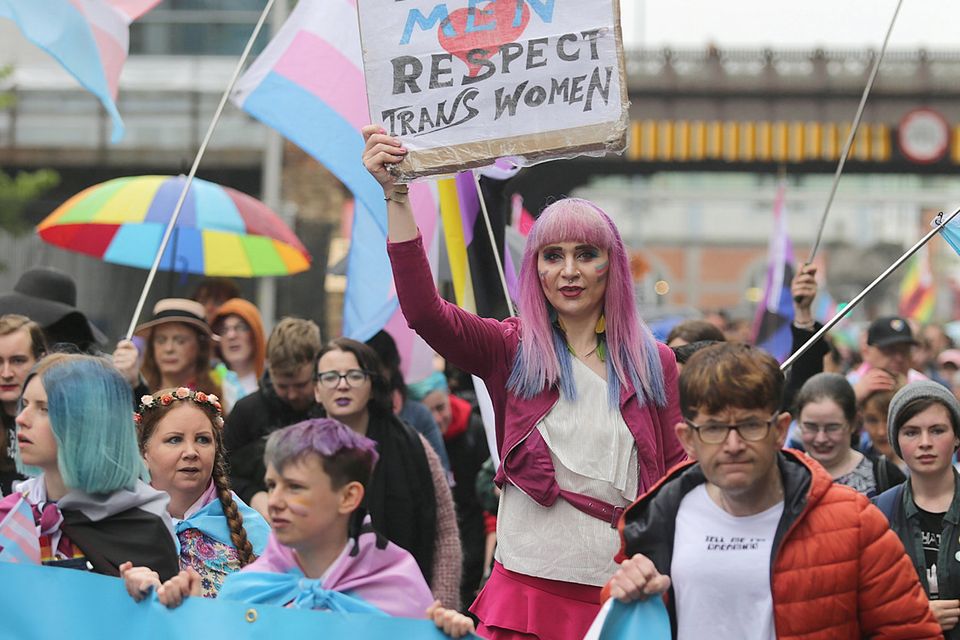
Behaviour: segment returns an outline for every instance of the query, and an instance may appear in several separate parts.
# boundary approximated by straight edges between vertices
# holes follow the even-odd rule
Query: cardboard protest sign
[[[628,111],[618,0],[402,0],[357,0],[371,122],[380,122],[390,134],[399,137],[410,152],[397,169],[401,181],[488,165],[500,157],[513,157],[520,165],[588,153],[597,155],[625,149]]]

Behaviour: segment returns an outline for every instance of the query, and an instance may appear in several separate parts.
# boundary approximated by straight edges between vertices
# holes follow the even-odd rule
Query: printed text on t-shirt
[[[734,551],[757,550],[762,543],[765,542],[765,538],[745,537],[730,537],[728,541],[724,536],[709,536],[705,536],[706,550],[711,551]]]

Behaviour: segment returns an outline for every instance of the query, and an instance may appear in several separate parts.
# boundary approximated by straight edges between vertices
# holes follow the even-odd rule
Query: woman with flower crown
[[[170,495],[168,511],[173,520],[181,569],[192,568],[199,574],[202,596],[215,598],[226,576],[249,564],[264,551],[270,528],[261,515],[246,505],[230,489],[224,454],[222,408],[218,397],[184,387],[163,390],[143,397],[135,417],[141,454],[150,472],[152,486]],[[152,569],[125,565],[122,569],[125,575],[137,576]]]
[[[582,638],[599,609],[601,587],[618,568],[613,559],[620,545],[616,528],[622,509],[651,487],[669,468],[685,457],[673,427],[680,422],[676,359],[666,345],[658,344],[636,311],[628,254],[612,218],[590,201],[572,198],[558,200],[544,210],[528,234],[519,277],[519,315],[502,321],[475,316],[442,299],[437,292],[405,186],[396,183],[390,167],[404,159],[407,149],[378,125],[364,127],[364,164],[383,189],[387,209],[388,247],[399,302],[408,324],[451,364],[483,379],[490,394],[496,419],[496,437],[501,462],[495,481],[502,488],[497,521],[498,544],[492,574],[470,610],[480,619],[478,634],[493,640],[543,638],[558,640]]]

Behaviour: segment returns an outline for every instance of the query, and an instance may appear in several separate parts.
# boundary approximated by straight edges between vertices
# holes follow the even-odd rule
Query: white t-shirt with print
[[[738,518],[726,512],[710,498],[704,484],[695,488],[682,499],[677,516],[673,555],[670,575],[675,595],[679,640],[776,640],[770,580],[771,553],[774,536],[783,511],[783,501],[758,514]]]

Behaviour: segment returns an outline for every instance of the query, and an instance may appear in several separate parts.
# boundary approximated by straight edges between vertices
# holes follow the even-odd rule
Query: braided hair
[[[215,429],[216,451],[212,478],[229,527],[232,543],[238,552],[241,568],[257,559],[243,525],[243,518],[239,510],[230,487],[224,448],[222,441],[222,427],[219,430]]]
[[[211,475],[220,502],[227,520],[232,543],[238,553],[241,567],[251,564],[256,557],[243,524],[243,520],[230,487],[223,437],[223,421],[219,399],[215,396],[181,387],[177,389],[166,389],[142,397],[139,409],[135,416],[141,454],[145,451],[147,444],[154,433],[158,424],[179,402],[190,401],[204,412],[211,421],[215,447],[214,463]]]

